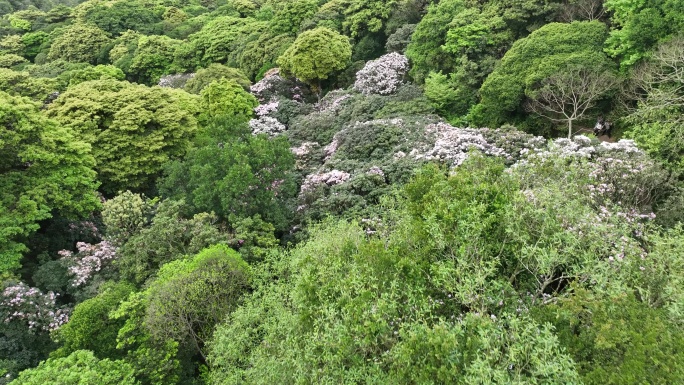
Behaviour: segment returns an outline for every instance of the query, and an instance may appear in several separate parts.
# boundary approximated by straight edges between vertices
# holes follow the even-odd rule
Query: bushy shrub
[[[409,69],[409,64],[407,56],[393,52],[382,56],[378,59],[368,62],[356,75],[356,79],[353,89],[366,95],[371,94],[377,94],[385,95],[395,93],[402,83],[403,84],[404,78]]]

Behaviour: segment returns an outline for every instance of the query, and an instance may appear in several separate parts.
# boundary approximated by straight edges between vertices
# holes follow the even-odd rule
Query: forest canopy
[[[329,384],[676,384],[684,382],[684,178],[684,2],[673,0],[620,1],[616,0],[0,0],[0,384],[82,384],[193,385],[322,383]]]

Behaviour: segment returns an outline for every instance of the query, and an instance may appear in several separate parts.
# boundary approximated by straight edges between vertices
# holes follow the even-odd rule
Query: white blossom
[[[494,156],[507,156],[506,152],[500,148],[488,142],[477,129],[467,128],[457,128],[445,123],[437,123],[426,126],[426,134],[435,138],[434,145],[426,151],[422,151],[415,149],[409,154],[417,159],[434,160],[438,160],[448,162],[457,167],[467,159],[469,150],[476,149],[487,155]]]
[[[353,96],[343,90],[339,89],[331,91],[319,102],[315,104],[316,111],[321,112],[336,112],[341,109],[344,105],[346,101]]]
[[[158,82],[158,86],[166,88],[183,88],[189,80],[195,77],[195,73],[189,73],[185,74],[174,74],[162,76]]]
[[[301,187],[301,191],[302,193],[313,190],[319,185],[326,184],[324,185],[331,186],[340,184],[350,179],[351,175],[346,172],[337,170],[333,170],[328,172],[317,174],[313,174],[307,175]]]
[[[317,142],[304,142],[298,147],[293,147],[290,149],[291,151],[296,157],[301,158],[306,156],[310,154],[313,149],[320,147],[319,143]]]
[[[262,134],[266,134],[270,136],[274,136],[280,134],[286,130],[286,126],[280,122],[276,119],[268,116],[263,116],[257,119],[252,119],[248,122],[253,135]]]
[[[58,295],[51,291],[44,293],[36,288],[30,287],[22,282],[5,287],[0,298],[0,320],[5,323],[17,320],[26,322],[30,330],[53,331],[68,321],[69,315],[69,309],[61,308],[57,307],[56,300]]]
[[[375,94],[388,95],[394,93],[403,82],[403,80],[409,68],[409,62],[407,57],[398,53],[394,52],[382,56],[376,60],[367,62],[363,68],[356,75],[356,80],[353,87],[356,91],[363,93],[364,95]]]
[[[279,102],[276,100],[271,100],[271,101],[265,104],[261,104],[254,108],[254,111],[257,117],[261,118],[262,117],[267,116],[277,111],[279,106]]]
[[[71,282],[71,286],[78,287],[84,285],[98,272],[115,259],[117,255],[117,248],[108,241],[103,241],[97,244],[91,244],[83,242],[78,242],[77,245],[78,252],[75,256],[72,252],[65,250],[58,252],[62,259],[71,260],[73,264],[68,269],[69,273],[74,276]]]

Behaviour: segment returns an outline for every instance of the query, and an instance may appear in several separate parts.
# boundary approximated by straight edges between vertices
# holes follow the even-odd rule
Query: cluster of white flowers
[[[303,142],[300,146],[290,148],[291,152],[295,155],[295,166],[297,170],[302,170],[306,168],[310,165],[312,161],[316,160],[320,160],[320,144],[317,142]]]
[[[375,175],[380,176],[384,178],[385,176],[384,172],[383,171],[380,167],[374,166],[370,168],[367,173],[370,175]]]
[[[251,119],[249,122],[249,126],[252,131],[252,135],[265,134],[271,136],[275,136],[285,131],[287,127],[276,119],[269,116],[263,116],[256,119]]]
[[[195,77],[195,73],[188,73],[186,74],[174,74],[162,76],[158,82],[158,86],[168,88],[173,88],[177,89],[185,87],[186,83],[191,79]]]
[[[319,112],[336,112],[341,109],[345,102],[352,97],[352,95],[343,90],[339,89],[331,91],[319,102],[315,104],[315,110]]]
[[[329,160],[337,151],[340,144],[340,141],[338,136],[341,131],[334,135],[332,142],[327,145],[323,148],[324,158],[325,161]]]
[[[612,143],[610,142],[601,142],[600,146],[601,150],[608,151],[616,151],[621,153],[630,154],[643,154],[643,151],[638,148],[634,140],[621,139],[617,142]]]
[[[268,116],[273,113],[278,111],[279,103],[277,100],[272,99],[269,103],[261,104],[254,108],[254,111],[257,117],[262,118],[260,117]]]
[[[78,242],[77,245],[78,252],[75,256],[71,251],[66,250],[62,250],[58,253],[64,259],[71,260],[73,264],[67,269],[74,277],[71,282],[72,286],[77,287],[81,286],[88,282],[95,274],[103,269],[107,265],[116,258],[117,252],[116,247],[106,240],[96,244],[91,244],[83,242]]]
[[[506,152],[500,148],[490,143],[484,138],[479,130],[470,128],[457,128],[445,123],[442,122],[426,126],[426,136],[434,138],[434,145],[425,151],[415,149],[409,154],[417,159],[434,160],[438,160],[451,163],[452,166],[458,166],[467,159],[469,150],[476,149],[489,156],[507,156]]]
[[[68,309],[61,309],[57,307],[56,302],[57,295],[51,291],[47,293],[42,293],[39,289],[30,287],[21,281],[20,283],[8,286],[3,290],[0,305],[0,314],[3,318],[3,323],[8,323],[14,320],[23,320],[27,322],[29,329],[47,331],[55,330],[68,321],[69,313]]]
[[[537,151],[530,151],[523,155],[540,159],[551,158],[582,158],[589,159],[601,156],[605,157],[614,154],[643,155],[643,152],[638,148],[633,140],[628,140],[622,139],[615,143],[604,142],[596,143],[592,143],[591,139],[582,135],[577,135],[573,139],[561,138],[553,140],[545,149]]]
[[[304,142],[298,147],[293,147],[292,146],[291,151],[296,157],[301,158],[305,157],[310,154],[313,150],[320,147],[320,144],[317,142]]]
[[[317,174],[313,174],[307,175],[301,187],[301,193],[303,193],[314,190],[318,186],[324,184],[330,186],[340,184],[350,179],[351,175],[346,172],[337,170],[333,170],[328,172]]]
[[[409,62],[407,57],[396,52],[392,52],[372,61],[367,62],[363,68],[356,75],[356,80],[353,87],[357,91],[365,95],[374,94],[388,95],[394,93],[403,82],[405,76],[409,69]]]
[[[283,82],[284,80],[277,72],[273,72],[275,73],[268,74],[263,78],[259,81],[250,87],[250,92],[261,101],[266,101],[266,94],[274,91],[278,84]]]

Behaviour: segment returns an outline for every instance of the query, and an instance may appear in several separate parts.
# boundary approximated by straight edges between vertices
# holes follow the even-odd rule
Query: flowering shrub
[[[254,108],[254,111],[257,117],[262,118],[260,117],[268,116],[273,113],[277,112],[279,105],[279,104],[278,100],[271,99],[271,101],[265,104],[261,104]]]
[[[77,243],[78,252],[75,256],[70,250],[62,250],[58,253],[64,259],[73,263],[68,269],[69,273],[74,276],[70,284],[74,287],[84,286],[92,277],[115,259],[117,254],[117,249],[109,242],[105,240],[97,244],[92,244],[81,242]]]
[[[0,318],[5,324],[14,321],[25,321],[28,325],[29,330],[36,331],[51,331],[56,329],[68,321],[69,313],[69,309],[61,308],[55,303],[58,295],[51,291],[44,293],[36,288],[30,287],[22,282],[8,285],[4,288],[0,302]]]
[[[268,116],[263,116],[257,119],[251,119],[249,122],[249,126],[251,130],[253,135],[263,134],[267,134],[269,136],[275,136],[283,132],[287,129],[285,125],[281,123],[276,119]]]
[[[575,184],[582,184],[581,189],[591,200],[595,209],[604,211],[605,207],[615,207],[619,211],[611,213],[626,218],[652,219],[653,205],[662,199],[674,189],[674,183],[669,173],[640,150],[632,140],[623,140],[613,143],[592,141],[584,136],[576,136],[572,139],[555,139],[545,148],[538,148],[532,151],[523,150],[524,159],[517,163],[514,167],[526,167],[531,170],[544,164],[554,163],[556,159],[572,160],[585,165],[578,168],[580,173],[577,181],[569,181]]]
[[[316,142],[303,142],[300,146],[290,148],[291,152],[295,155],[296,159],[295,167],[299,170],[305,169],[312,161],[320,160],[320,144]]]
[[[250,87],[250,91],[260,102],[264,102],[270,100],[274,97],[282,97],[299,102],[303,102],[311,98],[310,93],[306,92],[306,86],[302,83],[284,78],[279,75],[279,71],[274,71],[266,76],[258,82],[254,84]]]
[[[301,189],[302,193],[313,190],[319,185],[324,184],[328,186],[332,186],[340,184],[346,181],[350,178],[350,174],[346,172],[337,170],[333,170],[328,172],[317,174],[311,174],[307,176],[302,184]]]
[[[373,94],[387,95],[394,93],[402,83],[405,76],[409,69],[409,62],[407,57],[396,52],[392,52],[372,61],[369,61],[357,74],[353,89],[366,95]]]
[[[185,74],[174,74],[162,76],[159,81],[157,85],[161,87],[170,88],[180,89],[184,88],[187,82],[195,77],[195,73],[189,73]]]
[[[425,130],[426,136],[434,138],[434,145],[426,151],[422,153],[419,149],[415,149],[410,153],[417,159],[434,160],[438,160],[449,163],[453,166],[459,166],[468,156],[468,151],[472,149],[476,149],[480,151],[485,155],[507,157],[506,151],[488,142],[483,136],[478,129],[464,128],[457,128],[445,123],[437,123],[428,125]]]
[[[340,110],[344,105],[346,101],[353,97],[347,92],[343,90],[334,90],[330,92],[315,105],[316,111],[321,112],[336,112]]]

